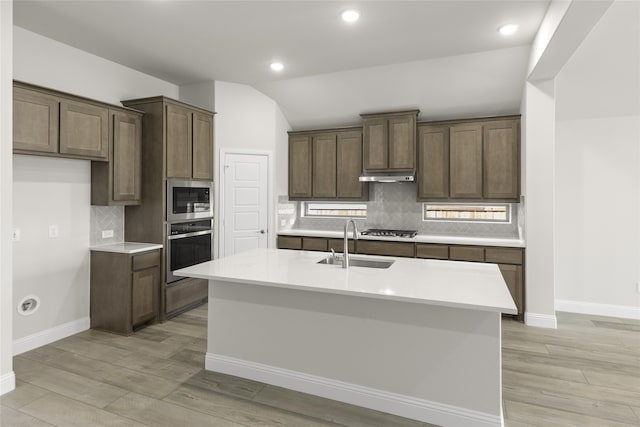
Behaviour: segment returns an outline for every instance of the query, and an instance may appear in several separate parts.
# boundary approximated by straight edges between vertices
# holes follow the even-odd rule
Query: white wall
[[[525,229],[526,241],[525,298],[526,304],[525,321],[528,325],[555,328],[556,324],[554,301],[554,225],[553,221],[554,205],[554,156],[555,106],[554,80],[535,83],[527,82],[525,86],[522,133],[523,146],[526,153],[524,166],[526,188],[525,197]]]
[[[15,376],[13,372],[12,355],[12,264],[13,250],[11,238],[12,228],[12,164],[11,159],[12,145],[12,77],[13,39],[13,1],[0,1],[0,395],[10,391],[15,388]]]
[[[13,307],[26,294],[37,294],[41,299],[41,309],[30,317],[20,316],[13,309],[13,338],[17,344],[15,351],[22,351],[87,326],[89,281],[88,257],[90,217],[90,162],[83,160],[53,159],[30,156],[14,156],[14,215],[22,233],[22,241],[15,245],[14,270]],[[160,95],[178,98],[177,86],[14,26],[14,79],[23,81],[115,104],[124,99]],[[60,225],[60,239],[48,239],[49,224]]]
[[[640,278],[640,30],[640,3],[616,1],[609,9],[557,77],[556,182],[556,287],[557,309],[623,317],[640,318],[640,294],[636,290],[636,284]]]
[[[277,104],[270,98],[249,86],[240,84],[216,81],[215,86],[215,108],[216,112],[215,125],[216,168],[220,160],[220,149],[231,149],[268,151],[272,153],[273,179],[272,185],[273,195],[271,202],[271,212],[275,211],[278,195],[287,195],[288,139],[287,132],[290,128],[286,119]],[[275,219],[275,214],[269,226],[269,247],[275,247],[276,232]],[[220,194],[218,174],[216,176],[216,194]],[[218,210],[220,203],[216,203],[216,218],[221,218]],[[217,227],[216,235],[220,235]]]

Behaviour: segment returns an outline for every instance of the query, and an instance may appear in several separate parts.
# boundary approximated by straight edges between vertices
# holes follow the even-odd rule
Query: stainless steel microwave
[[[168,222],[196,219],[212,218],[214,214],[213,182],[209,181],[201,181],[171,180],[167,180],[166,213]]]

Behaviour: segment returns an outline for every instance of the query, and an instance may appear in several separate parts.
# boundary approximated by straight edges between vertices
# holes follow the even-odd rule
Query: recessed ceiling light
[[[277,62],[274,62],[270,64],[270,68],[274,71],[282,71],[284,67],[285,66],[281,63]]]
[[[360,13],[356,10],[351,9],[344,11],[341,15],[342,19],[346,22],[353,23],[351,22],[356,22],[359,18],[360,17]]]
[[[516,24],[507,24],[500,27],[499,27],[498,31],[503,35],[511,35],[515,33],[518,29],[518,25]]]

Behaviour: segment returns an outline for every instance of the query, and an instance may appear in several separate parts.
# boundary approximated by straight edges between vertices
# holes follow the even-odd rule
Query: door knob
[[[264,234],[267,232],[263,229],[259,231],[260,234]]]

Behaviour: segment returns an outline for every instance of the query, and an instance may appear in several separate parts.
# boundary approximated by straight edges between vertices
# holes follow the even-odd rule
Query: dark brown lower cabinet
[[[90,296],[90,306],[91,328],[127,335],[131,334],[134,330],[144,325],[157,322],[159,315],[160,267],[160,250],[152,251],[138,254],[129,254],[95,251],[91,251]]]
[[[302,238],[295,236],[283,236],[279,235],[277,239],[277,245],[278,249],[287,249],[302,250]]]
[[[328,248],[329,252],[332,248],[336,253],[344,253],[344,240],[342,239],[333,238],[328,240]],[[355,253],[355,243],[353,239],[348,239],[348,249],[349,253]]]
[[[327,238],[303,237],[302,240],[302,250],[319,251],[327,251],[328,249]]]
[[[358,240],[356,243],[356,252],[362,254],[405,257],[415,257],[415,244],[406,242],[385,241],[365,240]]]
[[[166,305],[166,317],[170,318],[203,303],[208,297],[208,280],[204,279],[188,278],[171,284],[167,286],[165,299]]]
[[[518,265],[504,264],[498,264],[498,266],[517,307],[518,313],[516,317],[519,320],[524,320],[524,300],[523,277],[523,271],[522,266]]]
[[[449,260],[449,245],[428,244],[424,244],[418,243],[416,246],[416,258],[436,259]]]

